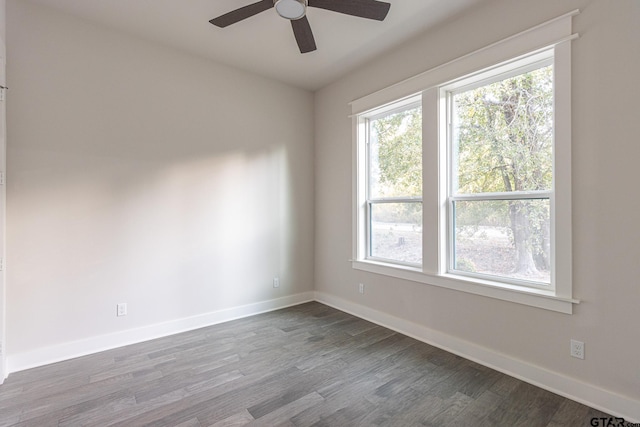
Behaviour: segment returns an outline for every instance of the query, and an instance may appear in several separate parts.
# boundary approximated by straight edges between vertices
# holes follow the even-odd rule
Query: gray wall
[[[313,94],[118,33],[24,1],[8,1],[8,76],[11,88],[8,116],[8,244],[9,262],[7,302],[8,346],[10,356],[84,339],[310,291],[313,285]],[[118,302],[128,302],[129,316],[115,318]],[[282,287],[274,290],[271,279],[279,274]]]
[[[638,325],[640,230],[637,222],[640,200],[637,196],[640,123],[638,119],[640,87],[636,82],[640,72],[640,3],[635,0],[552,0],[528,1],[497,0],[486,2],[460,17],[424,34],[317,92],[316,97],[316,248],[315,285],[317,291],[429,328],[439,333],[578,380],[640,401],[640,329]],[[349,102],[577,8],[583,12],[574,19],[574,30],[582,35],[573,45],[573,246],[574,296],[582,301],[573,316],[354,270],[350,267],[352,230],[350,221],[352,210],[352,135]],[[569,357],[569,341],[571,337],[586,342],[586,361]],[[356,288],[359,281],[366,284],[366,294],[359,295]]]
[[[5,269],[0,274],[0,385],[7,374],[6,365],[6,346],[5,337],[6,333],[5,308],[6,298]],[[6,47],[5,41],[6,35],[6,0],[0,0],[0,84],[6,86],[6,66],[5,61],[6,57],[5,53]],[[6,171],[6,101],[0,104],[0,170]],[[5,223],[6,215],[6,194],[5,185],[0,190],[0,257],[5,258],[6,225]]]

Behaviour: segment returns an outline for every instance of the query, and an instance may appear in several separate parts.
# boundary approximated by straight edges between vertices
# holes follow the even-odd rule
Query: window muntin
[[[399,103],[375,114],[365,116],[366,134],[366,199],[365,203],[367,239],[366,246],[366,258],[370,259],[402,264],[418,266],[422,264],[422,109],[419,101],[411,100]]]
[[[553,162],[554,102],[553,67],[552,60],[545,60],[505,74],[475,77],[463,82],[463,87],[446,92],[450,127],[448,138],[449,165],[447,206],[449,210],[448,226],[449,244],[447,270],[451,273],[483,278],[534,287],[549,287],[551,283],[551,203],[553,195]]]

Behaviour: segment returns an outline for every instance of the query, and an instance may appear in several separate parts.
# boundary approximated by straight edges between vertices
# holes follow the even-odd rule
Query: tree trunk
[[[521,201],[510,201],[509,205],[515,249],[517,258],[515,268],[513,273],[526,278],[531,277],[536,277],[539,273],[534,260],[531,245],[531,226],[527,206],[527,202]]]
[[[539,270],[547,271],[551,269],[551,252],[550,229],[550,223],[549,219],[546,215],[545,218],[540,220],[540,229],[542,233],[540,245],[541,245],[541,253],[535,256],[536,265]]]

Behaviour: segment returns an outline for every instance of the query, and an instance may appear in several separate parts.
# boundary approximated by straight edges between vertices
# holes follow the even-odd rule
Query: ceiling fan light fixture
[[[277,13],[282,17],[289,20],[297,20],[303,18],[306,14],[306,10],[307,4],[306,0],[276,0],[274,4]]]

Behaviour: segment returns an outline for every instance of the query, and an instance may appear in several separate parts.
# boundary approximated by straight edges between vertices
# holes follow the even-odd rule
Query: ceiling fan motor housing
[[[297,20],[303,18],[306,14],[307,0],[274,0],[274,5],[277,13],[282,17],[289,20]]]

